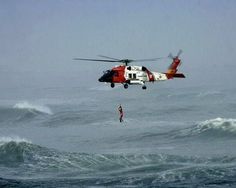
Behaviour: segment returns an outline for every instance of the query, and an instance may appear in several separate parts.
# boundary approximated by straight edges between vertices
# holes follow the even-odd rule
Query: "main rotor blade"
[[[159,58],[155,58],[147,59],[143,59],[131,60],[131,61],[135,62],[148,61],[156,61],[164,58],[165,57],[161,57]]]
[[[173,59],[174,57],[171,52],[168,56],[169,58]]]
[[[100,57],[106,58],[119,61],[120,59],[110,57],[102,55],[97,55]]]
[[[98,59],[94,59],[80,58],[75,58],[72,60],[79,60],[90,61],[94,61],[107,62],[119,62],[119,60],[112,60]]]

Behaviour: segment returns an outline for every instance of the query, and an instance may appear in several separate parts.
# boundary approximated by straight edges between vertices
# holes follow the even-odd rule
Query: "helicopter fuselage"
[[[153,72],[149,71],[146,67],[142,66],[128,66],[122,65],[114,67],[110,70],[105,71],[102,77],[100,78],[99,79],[100,82],[105,82],[113,84],[111,85],[113,88],[115,83],[120,83],[127,87],[127,84],[134,85],[142,85],[144,86],[146,81],[147,82],[162,81],[169,79],[165,73]]]

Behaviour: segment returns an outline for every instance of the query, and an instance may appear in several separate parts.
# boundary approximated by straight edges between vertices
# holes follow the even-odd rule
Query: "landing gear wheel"
[[[144,84],[142,87],[143,90],[146,90],[147,88]]]
[[[110,86],[112,87],[110,88],[112,88],[116,87],[115,86],[114,82],[113,84],[112,82]]]
[[[126,84],[128,83],[124,84],[124,88],[127,89],[128,88],[128,84]]]

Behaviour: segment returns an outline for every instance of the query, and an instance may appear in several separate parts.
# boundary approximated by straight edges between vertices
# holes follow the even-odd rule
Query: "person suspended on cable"
[[[120,116],[119,120],[120,120],[121,123],[123,120],[123,110],[121,105],[119,105],[118,109]]]

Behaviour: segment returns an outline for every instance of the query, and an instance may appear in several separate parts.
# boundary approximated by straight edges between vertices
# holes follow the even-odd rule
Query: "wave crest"
[[[201,122],[194,126],[189,128],[183,129],[178,131],[174,131],[173,134],[177,134],[177,136],[174,136],[174,138],[178,138],[195,136],[199,136],[203,137],[207,136],[207,138],[213,138],[228,137],[232,136],[235,137],[236,135],[236,119],[230,119],[222,118],[218,117],[218,118],[206,120],[206,121]]]
[[[27,140],[17,137],[0,137],[0,164],[5,165],[17,163],[24,163],[25,166],[30,165],[30,168],[35,167],[33,168],[51,169],[52,167],[58,170],[59,168],[64,169],[76,169],[81,172],[102,171],[111,169],[115,170],[122,169],[128,169],[129,171],[133,169],[151,167],[155,168],[161,165],[167,164],[178,163],[181,167],[185,163],[206,163],[204,162],[213,163],[232,163],[236,162],[236,158],[227,157],[227,156],[215,158],[202,158],[182,156],[171,155],[165,154],[93,154],[81,153],[61,152],[54,149],[51,149],[34,144]]]
[[[50,108],[46,106],[42,105],[40,105],[32,104],[26,101],[22,102],[20,102],[14,105],[13,108],[18,109],[24,109],[28,110],[33,113],[36,112],[43,113],[51,115],[53,114]]]
[[[197,126],[195,131],[200,132],[200,133],[212,130],[220,131],[222,132],[235,133],[236,135],[236,119],[227,119],[221,118],[217,117],[219,118],[207,120],[202,122]]]
[[[0,137],[0,146],[3,144],[11,142],[19,143],[23,142],[30,143],[32,142],[28,140],[23,138],[17,137],[19,136],[15,136],[13,137]]]
[[[17,165],[20,163],[24,162],[24,152],[28,144],[31,144],[31,142],[25,139],[23,139],[19,137],[0,137],[0,164],[2,164],[8,166],[12,166]]]

